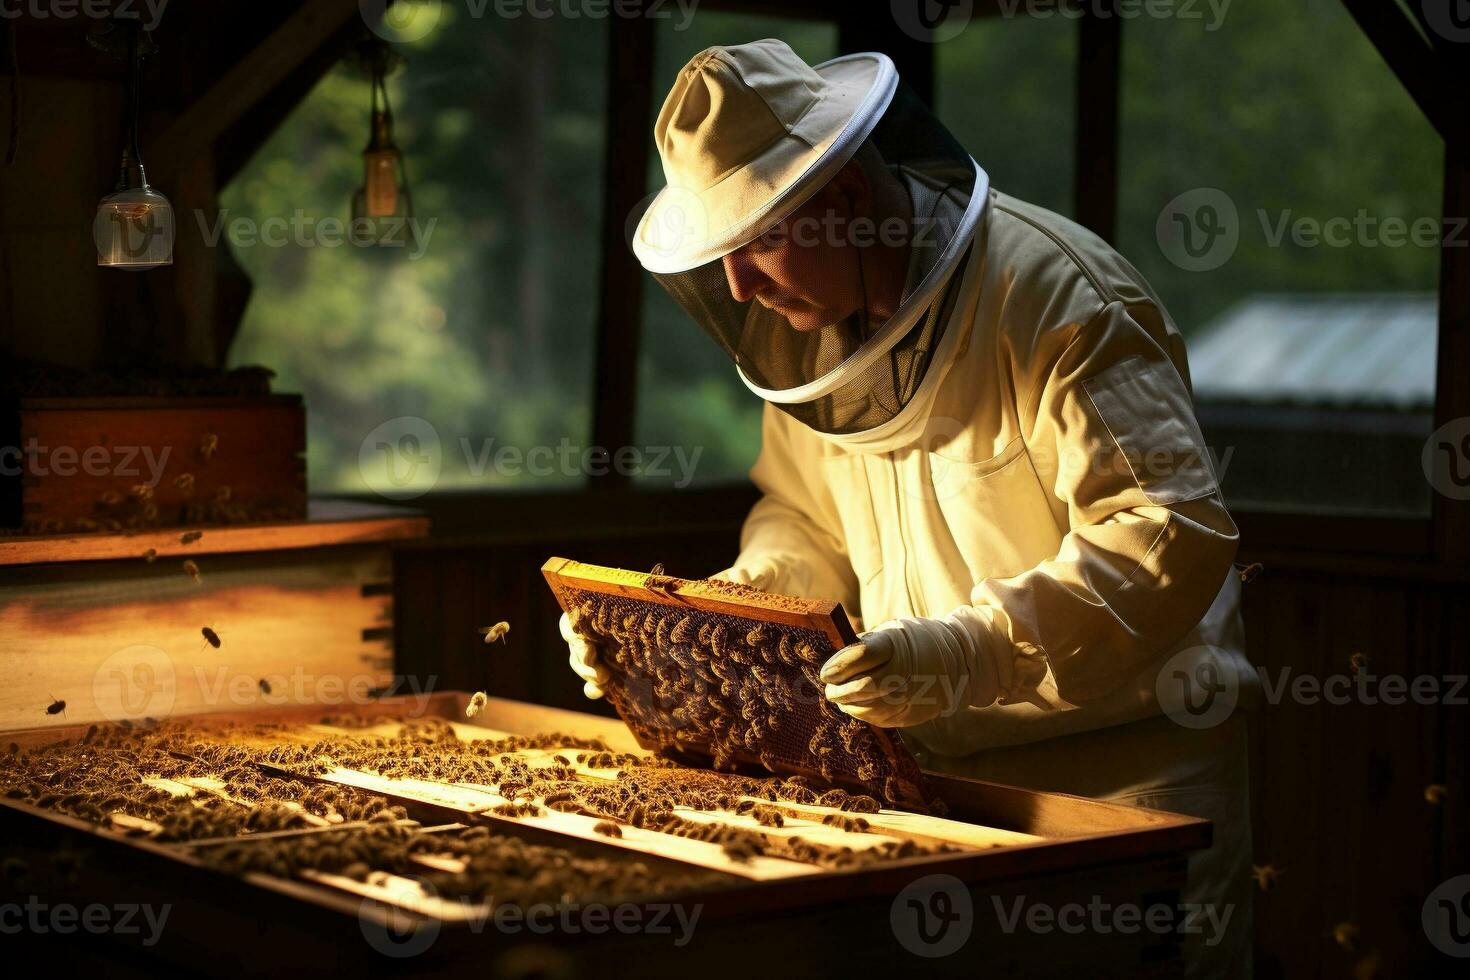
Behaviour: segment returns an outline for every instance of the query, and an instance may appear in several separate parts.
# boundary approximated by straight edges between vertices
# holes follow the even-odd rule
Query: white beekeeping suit
[[[682,69],[655,131],[669,184],[643,216],[633,245],[641,261],[733,358],[746,386],[766,400],[762,451],[751,475],[763,494],[743,528],[741,553],[726,575],[777,592],[837,599],[875,629],[824,666],[827,696],[852,716],[903,731],[923,764],[933,769],[1186,812],[1215,820],[1216,846],[1192,860],[1188,900],[1213,905],[1225,935],[1185,937],[1191,975],[1248,976],[1250,841],[1243,728],[1237,716],[1215,725],[1176,725],[1159,702],[1173,680],[1206,669],[1227,674],[1237,699],[1253,677],[1243,653],[1233,561],[1238,539],[1194,415],[1181,335],[1137,271],[1097,237],[1064,219],[991,190],[985,173],[904,87],[884,55],[852,55],[811,69],[778,40],[704,51]],[[574,665],[595,697],[606,676],[594,652],[564,623]]]

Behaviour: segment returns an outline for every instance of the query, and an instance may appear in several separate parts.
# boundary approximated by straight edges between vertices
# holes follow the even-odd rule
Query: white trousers
[[[1200,931],[1186,931],[1182,941],[1188,978],[1249,978],[1252,970],[1252,906],[1253,893],[1247,732],[1245,720],[1238,714],[1212,729],[1191,730],[1162,717],[1066,736],[1035,743],[991,749],[963,757],[947,757],[928,752],[908,740],[923,768],[1042,791],[1059,792],[1179,813],[1212,820],[1214,828],[1212,847],[1192,853],[1182,903],[1204,910],[1194,922]],[[1216,927],[1228,910],[1229,918],[1222,930]]]

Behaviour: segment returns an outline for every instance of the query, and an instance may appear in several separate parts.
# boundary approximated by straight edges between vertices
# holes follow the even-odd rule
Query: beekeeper
[[[681,69],[654,131],[668,184],[640,220],[633,245],[639,260],[731,357],[744,384],[765,401],[762,450],[751,476],[763,494],[744,524],[740,556],[722,576],[780,593],[835,599],[875,628],[824,665],[826,696],[852,717],[898,728],[928,769],[1159,808],[1213,819],[1216,843],[1193,860],[1186,902],[1211,903],[1227,934],[1184,937],[1192,975],[1244,976],[1250,972],[1250,833],[1244,728],[1238,714],[1206,727],[1177,724],[1161,706],[1160,685],[1203,664],[1247,682],[1233,563],[1238,539],[1196,421],[1181,335],[1137,270],[1085,228],[991,189],[985,172],[904,86],[887,56],[862,53],[810,67],[778,39],[705,50]],[[573,666],[595,698],[608,677],[593,649],[563,620]]]

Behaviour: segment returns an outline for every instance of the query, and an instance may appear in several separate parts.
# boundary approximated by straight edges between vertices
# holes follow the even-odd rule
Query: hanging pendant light
[[[127,32],[128,86],[125,108],[125,138],[118,181],[114,191],[99,202],[93,226],[99,266],[139,270],[172,264],[175,227],[173,209],[167,198],[149,186],[141,153],[139,131],[139,96],[142,54],[139,23],[129,22],[123,26]],[[137,184],[131,183],[131,169],[137,169]]]
[[[371,77],[370,138],[364,152],[364,181],[354,194],[352,202],[352,236],[358,244],[389,246],[406,246],[414,243],[412,225],[413,211],[404,158],[394,140],[392,114],[386,83],[387,74],[396,57],[388,47],[379,42],[366,53]]]

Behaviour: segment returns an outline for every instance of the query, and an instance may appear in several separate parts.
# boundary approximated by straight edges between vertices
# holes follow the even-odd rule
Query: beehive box
[[[261,395],[245,397],[54,397],[14,399],[0,408],[0,451],[6,453],[0,473],[0,526],[34,534],[130,531],[155,527],[300,519],[306,516],[305,412],[299,395]]]
[[[198,836],[159,812],[98,821],[63,812],[50,785],[0,798],[0,823],[10,874],[19,869],[34,900],[172,909],[163,933],[106,936],[154,959],[197,970],[248,937],[251,972],[410,968],[417,974],[555,975],[748,976],[774,956],[787,971],[866,972],[923,965],[933,975],[973,976],[978,962],[1002,976],[1047,976],[1087,968],[1093,975],[1178,976],[1177,936],[1148,933],[1050,934],[1005,929],[990,903],[1174,902],[1184,879],[1184,851],[1208,843],[1209,824],[1186,817],[939,776],[931,784],[951,810],[947,819],[886,809],[864,811],[857,830],[826,822],[824,812],[852,818],[851,810],[762,797],[787,818],[755,831],[776,838],[776,852],[742,859],[700,837],[557,809],[548,795],[528,798],[505,777],[519,766],[608,797],[628,781],[615,767],[692,780],[740,778],[629,760],[638,748],[618,721],[494,699],[473,723],[464,722],[466,694],[442,693],[426,698],[394,698],[324,714],[311,708],[202,716],[188,720],[216,734],[158,746],[167,773],[144,777],[151,789],[177,797],[178,807],[226,814],[227,836]],[[101,761],[90,748],[119,734],[74,728],[6,733],[15,754],[37,751],[69,795]],[[917,961],[914,908],[955,913],[935,896],[967,906],[960,954]],[[298,810],[274,808],[272,821],[254,818],[263,800],[236,790],[232,781],[249,766],[271,781],[300,783]],[[888,846],[876,861],[813,863],[811,849],[780,844],[835,838],[859,847]],[[404,715],[452,731],[451,741],[404,747],[392,729]],[[676,814],[682,822],[738,822],[743,814],[691,807]],[[487,876],[499,891],[493,902],[456,884],[464,874]],[[463,768],[499,767],[498,785],[472,782]],[[537,900],[555,911],[535,930],[526,926]],[[340,839],[365,828],[376,848],[353,847]],[[282,827],[279,820],[302,809],[317,819]],[[679,919],[692,935],[650,926]],[[213,760],[224,772],[217,778],[194,769]],[[620,881],[638,886],[630,893],[597,889]],[[100,801],[106,809],[128,809],[128,801]],[[285,846],[301,860],[269,857]],[[586,928],[597,906],[602,928]],[[140,750],[128,764],[150,765]],[[229,861],[205,853],[229,848]],[[607,925],[626,917],[632,930]]]

